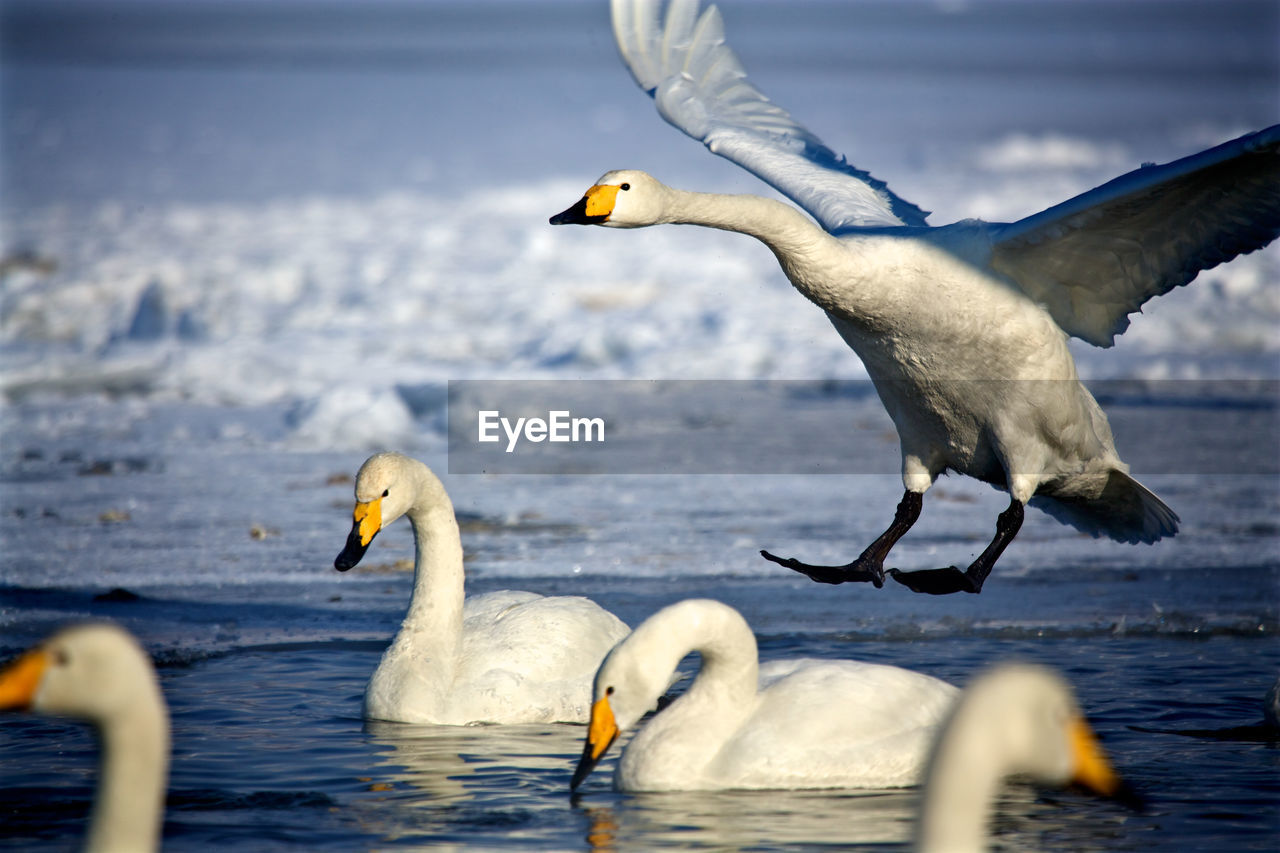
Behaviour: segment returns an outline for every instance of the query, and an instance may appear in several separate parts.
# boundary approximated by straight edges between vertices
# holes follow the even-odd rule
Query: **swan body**
[[[0,672],[0,708],[17,708],[87,720],[97,728],[101,747],[99,779],[85,849],[91,853],[138,853],[156,849],[161,828],[169,757],[169,723],[167,709],[150,660],[130,634],[112,624],[91,624],[64,629]]]
[[[588,716],[591,676],[607,651],[628,632],[627,626],[607,611],[583,597],[546,597],[529,592],[503,591],[465,598],[462,544],[453,506],[440,480],[421,462],[397,453],[379,453],[365,461],[356,478],[354,524],[346,546],[334,563],[342,572],[356,565],[377,532],[404,514],[413,526],[416,551],[413,592],[405,619],[366,687],[363,710],[365,718],[404,722],[464,725],[478,723],[583,722]]]
[[[983,674],[968,686],[939,730],[929,758],[916,833],[916,848],[927,853],[969,853],[985,849],[991,806],[1005,777],[1026,776],[1041,784],[1062,785],[1073,782],[1104,797],[1133,798],[1114,771],[1081,713],[1070,686],[1057,674],[1040,666],[1004,665]]]
[[[724,37],[722,20],[714,5],[700,12],[697,0],[673,0],[664,18],[655,2],[613,0],[613,25],[623,59],[666,120],[772,185],[804,209],[756,196],[691,193],[667,187],[641,171],[610,171],[551,223],[630,228],[666,223],[691,224],[745,233],[768,245],[795,288],[825,311],[840,335],[862,360],[899,434],[904,492],[892,526],[848,566],[817,566],[763,554],[820,582],[869,581],[882,586],[884,558],[920,515],[922,494],[947,470],[969,475],[1007,491],[1012,499],[987,550],[968,568],[888,573],[920,593],[976,592],[1021,524],[1028,502],[1091,535],[1147,544],[1177,533],[1178,515],[1128,474],[1115,448],[1107,417],[1080,381],[1066,341],[1071,336],[1108,347],[1146,300],[1192,280],[1198,272],[1265,245],[1280,234],[1280,124],[1164,166],[1146,166],[1054,207],[1011,224],[966,221],[930,228],[923,210],[893,194],[884,183],[851,166],[752,86]]]
[[[580,785],[619,733],[633,728],[656,705],[682,657],[694,651],[701,653],[701,667],[689,689],[645,724],[624,749],[614,780],[615,789],[630,791],[898,787],[917,783],[935,727],[948,711],[957,691],[944,681],[895,667],[849,661],[792,660],[759,666],[755,638],[741,614],[716,600],[690,599],[669,606],[652,615],[609,653],[596,673],[588,737],[571,787]]]

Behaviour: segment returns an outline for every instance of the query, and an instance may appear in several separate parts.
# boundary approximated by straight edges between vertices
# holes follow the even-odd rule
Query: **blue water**
[[[507,588],[590,596],[632,624],[677,598],[709,595],[739,607],[758,634],[762,658],[849,657],[910,667],[962,684],[994,660],[1032,659],[1064,670],[1122,773],[1151,803],[1142,815],[1076,794],[1010,786],[997,808],[997,845],[1003,849],[1273,850],[1280,835],[1280,745],[1255,731],[1262,696],[1280,672],[1280,486],[1276,472],[1280,254],[1275,247],[1229,264],[1150,304],[1114,350],[1078,349],[1085,375],[1150,382],[1096,388],[1133,470],[1182,516],[1180,536],[1147,548],[1088,539],[1034,511],[979,596],[928,598],[897,588],[819,587],[760,559],[759,549],[843,563],[883,529],[901,492],[892,426],[873,397],[833,393],[804,400],[804,422],[771,412],[765,422],[822,455],[809,425],[841,425],[843,474],[655,474],[633,454],[623,475],[450,475],[444,399],[449,379],[863,379],[859,365],[814,308],[790,291],[769,254],[732,236],[669,228],[622,234],[545,225],[605,169],[637,166],[696,189],[761,192],[758,182],[666,127],[620,67],[603,3],[81,3],[8,1],[0,9],[0,486],[0,658],[10,657],[70,620],[110,617],[134,631],[155,658],[174,726],[166,850],[820,848],[903,849],[915,791],[620,795],[609,790],[610,757],[571,800],[567,785],[584,736],[580,726],[451,729],[362,722],[361,692],[409,597],[410,530],[403,522],[379,536],[359,570],[340,576],[331,565],[349,529],[353,473],[371,449],[406,449],[442,473],[460,515],[471,592]],[[1166,160],[1277,120],[1280,9],[1272,2],[783,3],[725,3],[728,32],[756,83],[837,149],[945,222],[963,216],[1019,217],[1149,160]],[[95,744],[78,724],[8,713],[0,723],[0,849],[74,850],[93,792]],[[920,523],[892,554],[903,569],[962,563],[982,549],[1007,498],[979,484],[948,477],[930,491]],[[701,401],[711,416],[740,404],[731,383],[710,382]],[[721,450],[751,456],[769,432],[754,420]],[[99,599],[118,588],[137,600]]]
[[[110,617],[130,627],[153,652],[173,715],[174,748],[165,849],[372,849],[442,845],[555,849],[831,845],[903,848],[914,809],[914,791],[620,796],[609,789],[610,758],[571,801],[567,787],[584,732],[581,726],[449,728],[365,723],[358,716],[363,686],[408,599],[410,578],[395,562],[411,553],[407,525],[389,527],[358,570],[342,576],[329,568],[349,527],[350,479],[359,455],[248,448],[192,438],[167,446],[148,432],[167,418],[154,416],[117,435],[113,457],[92,451],[97,425],[57,442],[20,434],[20,460],[5,466],[0,528],[5,543],[34,542],[4,567],[1,656],[9,656],[66,621]],[[762,658],[845,657],[907,666],[962,684],[994,660],[1017,659],[1045,662],[1066,672],[1121,772],[1151,800],[1144,815],[1071,793],[1012,788],[1000,803],[997,825],[1005,849],[1270,849],[1280,828],[1280,739],[1218,732],[1258,724],[1262,696],[1280,669],[1275,477],[1237,474],[1166,477],[1156,484],[1193,525],[1188,542],[1142,548],[1095,543],[1035,514],[980,596],[936,600],[898,588],[824,587],[774,571],[753,549],[782,542],[834,557],[872,535],[897,488],[892,475],[668,476],[448,477],[461,517],[471,593],[507,587],[589,596],[632,624],[679,597],[717,597],[739,608],[757,631]],[[71,723],[11,715],[0,728],[0,843],[11,849],[67,849],[78,835],[91,793],[96,750],[86,729]],[[972,555],[1001,500],[996,493],[943,483],[920,530],[902,544],[904,566]],[[841,518],[805,517],[847,491],[845,501],[884,495],[842,529]],[[94,600],[115,586],[139,593],[137,601]],[[195,412],[219,433],[216,414]]]
[[[608,761],[573,800],[566,787],[584,734],[581,725],[458,728],[362,723],[358,698],[379,650],[375,643],[337,641],[259,646],[161,669],[162,684],[172,708],[175,743],[165,835],[166,850],[198,850],[226,844],[241,849],[376,849],[429,846],[650,849],[743,846],[761,850],[832,844],[899,850],[909,830],[915,792],[786,792],[623,796],[607,790]],[[1148,796],[1148,810],[1141,815],[1070,792],[1041,794],[1016,786],[1002,800],[997,823],[1004,849],[1272,849],[1280,821],[1277,744],[1173,735],[1177,729],[1225,728],[1255,721],[1263,678],[1237,682],[1228,673],[1280,663],[1276,648],[1251,637],[1126,637],[1078,635],[1048,639],[989,636],[886,642],[816,628],[803,634],[760,634],[762,656],[835,655],[902,664],[961,682],[992,656],[1043,661],[1066,669],[1121,772]],[[4,728],[3,842],[8,849],[65,849],[76,836],[90,797],[95,746],[82,728],[43,720],[13,719]],[[620,596],[597,598],[624,613],[628,583]],[[752,593],[787,598],[783,589],[755,589]],[[1162,732],[1134,732],[1136,722]]]

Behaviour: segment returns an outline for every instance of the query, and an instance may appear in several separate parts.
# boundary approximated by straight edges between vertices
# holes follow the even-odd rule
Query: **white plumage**
[[[1005,778],[1024,775],[1039,783],[1060,786],[1073,782],[1100,795],[1135,801],[1135,797],[1114,772],[1079,708],[1071,688],[1057,673],[1039,666],[1005,664],[979,676],[965,690],[940,729],[929,758],[916,833],[916,848],[927,853],[974,853],[987,848],[988,825],[993,802]]]
[[[1011,224],[965,221],[942,227],[928,227],[925,213],[840,157],[752,86],[725,38],[718,9],[700,10],[697,0],[673,0],[663,16],[661,2],[613,0],[614,29],[623,59],[668,122],[774,186],[810,214],[765,198],[684,192],[667,187],[640,171],[610,172],[553,222],[638,227],[662,223],[694,224],[745,233],[766,243],[797,290],[826,311],[836,329],[863,362],[900,435],[904,495],[891,526],[855,560],[844,566],[820,566],[764,555],[821,582],[884,581],[883,559],[919,516],[924,491],[946,470],[964,473],[1010,492],[1011,501],[988,548],[969,567],[889,573],[918,592],[978,592],[996,560],[1017,533],[1028,502],[1092,535],[1148,544],[1178,531],[1178,516],[1131,476],[1116,451],[1106,416],[1079,380],[1067,336],[1108,347],[1146,300],[1190,281],[1200,271],[1261,247],[1280,234],[1280,125],[1165,165],[1144,167],[1054,207]]]
[[[465,598],[462,544],[453,506],[440,480],[423,463],[397,453],[380,453],[368,458],[357,475],[355,521],[346,546],[335,560],[335,567],[343,571],[355,566],[378,531],[405,514],[413,527],[416,549],[413,592],[405,619],[367,686],[364,702],[365,718],[405,722],[463,725],[477,723],[583,722],[588,718],[591,676],[607,651],[628,632],[627,625],[590,600],[580,597],[546,597],[529,592],[501,591]]]
[[[101,747],[99,779],[85,847],[87,853],[143,853],[157,848],[161,829],[169,758],[169,716],[151,661],[131,635],[112,624],[89,624],[62,630],[0,672],[0,708],[24,708],[40,713],[68,716],[88,721],[98,730]]]
[[[759,665],[755,638],[743,617],[735,609],[714,600],[692,599],[668,606],[650,617],[609,653],[595,676],[592,715],[584,752],[571,786],[578,787],[619,733],[635,727],[658,703],[681,659],[695,650],[701,657],[701,667],[687,691],[649,720],[628,743],[618,763],[614,786],[627,791],[899,787],[917,783],[935,728],[951,706],[957,691],[944,681],[896,667],[850,661],[801,659]]]

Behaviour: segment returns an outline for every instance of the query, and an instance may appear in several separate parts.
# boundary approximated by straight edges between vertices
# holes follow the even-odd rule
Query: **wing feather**
[[[830,232],[870,226],[925,225],[926,212],[893,194],[885,183],[852,166],[751,84],[738,58],[725,41],[723,21],[714,4],[700,12],[699,0],[671,0],[663,17],[661,0],[612,0],[612,16],[615,36],[623,59],[639,86],[653,97],[661,117],[688,135],[704,143],[712,152],[738,164],[796,202]]]
[[[1109,346],[1129,325],[1128,314],[1138,311],[1147,300],[1191,281],[1199,272],[1265,246],[1280,234],[1280,124],[1164,165],[1148,165],[1016,223],[993,226],[991,267],[1014,280],[1029,296],[1045,305],[1057,323],[1068,333],[1099,346]]]

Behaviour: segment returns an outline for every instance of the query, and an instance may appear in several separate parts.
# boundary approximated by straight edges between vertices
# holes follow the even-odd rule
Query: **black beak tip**
[[[589,740],[584,743],[583,752],[573,774],[570,784],[570,791],[572,795],[582,783],[590,774],[607,748],[599,753],[599,756],[593,757],[593,745]]]
[[[592,768],[589,765],[584,768],[581,763],[576,770],[570,782],[570,795],[576,794],[578,788],[590,773]]]
[[[368,543],[361,543],[358,527],[351,532],[342,551],[335,557],[334,568],[341,572],[348,571],[359,563],[368,547]]]
[[[608,215],[587,215],[587,208],[588,200],[585,196],[569,208],[553,216],[549,220],[550,224],[555,225],[575,224],[582,225],[600,224],[608,220]]]
[[[1138,814],[1145,814],[1148,809],[1148,804],[1144,796],[1136,789],[1126,782],[1122,782],[1119,788],[1113,793],[1111,798],[1130,810]]]

